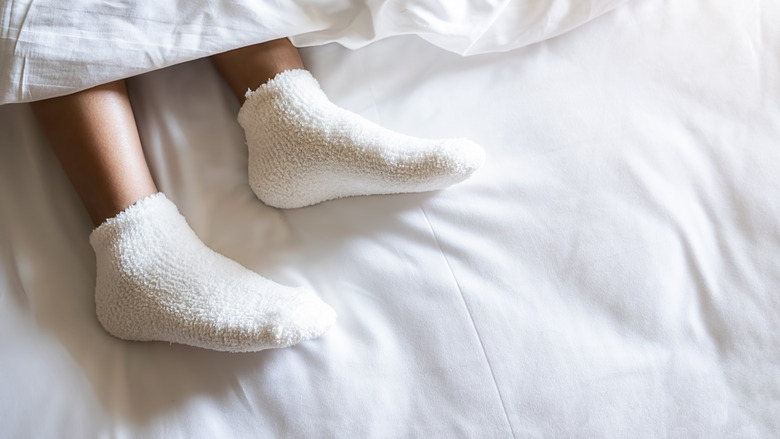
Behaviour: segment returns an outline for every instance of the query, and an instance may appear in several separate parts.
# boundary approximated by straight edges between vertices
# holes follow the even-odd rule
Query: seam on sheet
[[[459,283],[446,254],[443,250],[437,235],[423,206],[419,205],[420,211],[422,212],[437,247],[442,255],[452,278],[463,302],[475,333],[479,342],[481,349],[492,378],[498,398],[504,413],[506,421],[513,438],[517,438],[513,428],[509,417],[507,408],[496,379],[495,373],[492,367],[482,338],[475,322],[470,308]]]
[[[517,439],[509,417],[506,405],[499,389],[495,374],[492,368],[481,336],[478,330],[467,302],[464,295],[461,287],[454,273],[447,257],[440,244],[439,240],[425,211],[422,205],[418,205],[424,217],[436,245],[444,259],[451,276],[465,307],[481,349],[487,366],[494,384],[494,386],[510,432],[513,438]],[[367,79],[368,90],[371,98],[372,104],[376,113],[377,123],[384,126],[381,122],[381,117],[370,75],[364,59],[361,52],[357,51],[358,59]]]

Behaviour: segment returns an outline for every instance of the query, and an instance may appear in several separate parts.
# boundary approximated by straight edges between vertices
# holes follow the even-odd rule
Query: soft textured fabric
[[[320,336],[332,325],[336,317],[335,312],[308,289],[284,287],[264,278],[206,247],[198,238],[174,205],[161,192],[139,201],[97,227],[89,237],[97,259],[97,276],[95,298],[98,319],[109,333],[124,340],[147,341],[166,341],[221,351],[244,352],[286,347]]]
[[[465,180],[485,162],[482,147],[466,139],[425,140],[399,134],[333,104],[322,91],[309,71],[293,70],[280,73],[254,91],[248,91],[237,119],[246,132],[249,155],[249,183],[256,195],[268,205],[283,208],[298,208],[337,198],[359,195],[408,193],[442,189]]]
[[[488,2],[477,0],[440,1],[354,0],[300,1],[252,0],[225,1],[183,0],[156,2],[85,0],[0,0],[0,103],[25,102],[66,94],[107,82],[275,38],[290,37],[296,45],[308,46],[336,42],[351,48],[357,48],[388,37],[413,34],[447,50],[462,54],[473,54],[511,50],[561,34],[595,18],[626,0],[499,0]]]

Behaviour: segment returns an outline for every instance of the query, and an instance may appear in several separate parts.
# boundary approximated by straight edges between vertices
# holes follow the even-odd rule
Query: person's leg
[[[206,247],[193,232],[174,204],[156,189],[145,160],[124,83],[120,81],[93,88],[76,94],[33,103],[32,108],[61,163],[97,227],[89,237],[97,258],[96,305],[98,319],[108,332],[122,339],[143,341],[160,340],[225,351],[251,351],[289,346],[320,335],[335,321],[335,313],[308,289],[284,287],[264,278]]]
[[[57,98],[34,102],[30,106],[42,126],[51,146],[87,210],[96,227],[139,200],[157,192],[145,160],[132,111],[130,106],[124,81],[116,81],[83,92]]]
[[[444,188],[468,178],[484,161],[484,153],[481,147],[465,139],[424,140],[395,133],[331,103],[310,73],[304,70],[296,49],[286,38],[252,46],[213,56],[212,60],[242,105],[238,118],[246,133],[249,152],[249,183],[256,195],[268,205],[284,208],[302,207],[345,196],[429,191]]]
[[[255,90],[278,74],[288,70],[305,69],[298,51],[287,38],[283,38],[226,52],[212,56],[211,60],[238,100],[243,104],[247,90]]]

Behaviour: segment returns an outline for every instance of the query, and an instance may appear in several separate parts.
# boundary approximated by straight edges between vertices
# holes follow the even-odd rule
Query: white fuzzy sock
[[[97,256],[96,304],[98,319],[108,332],[121,339],[141,341],[166,341],[222,351],[243,352],[285,347],[319,336],[332,325],[336,317],[335,312],[308,289],[284,287],[266,279],[206,247],[194,233],[176,207],[161,192],[141,200],[102,224],[91,233],[90,242]]]
[[[359,195],[419,192],[441,189],[466,179],[484,162],[484,152],[480,146],[466,139],[424,140],[392,132],[331,103],[307,70],[290,70],[281,73],[254,91],[248,91],[238,119],[246,134],[249,151],[249,182],[256,195],[268,205],[283,208],[303,207],[336,198]]]

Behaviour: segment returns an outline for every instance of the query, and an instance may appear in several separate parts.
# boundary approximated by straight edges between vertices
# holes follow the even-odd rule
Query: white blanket
[[[774,438],[780,427],[780,112],[780,4],[761,0],[633,0],[569,33],[524,48],[463,58],[410,35],[388,38],[354,51],[335,44],[303,49],[304,60],[333,101],[393,129],[420,136],[467,136],[486,146],[487,163],[471,180],[437,193],[343,199],[289,212],[268,208],[254,199],[247,185],[245,149],[235,100],[208,61],[185,63],[129,80],[132,99],[153,176],[207,244],[278,283],[312,286],[340,315],[335,328],[320,339],[280,351],[233,355],[159,343],[129,343],[107,336],[94,317],[95,259],[87,240],[90,223],[25,105],[0,105],[0,437],[210,438],[214,437],[473,438],[581,437],[719,437]]]
[[[298,45],[318,45],[334,41],[354,49],[391,36],[413,34],[454,53],[468,54],[511,50],[561,34],[604,13],[626,0],[499,0],[488,2],[473,0],[442,1],[426,0],[371,0],[277,1],[273,0],[209,1],[181,0],[158,2],[80,0],[4,0],[0,5],[0,103],[25,102],[71,93],[88,87],[251,44],[289,36]]]

